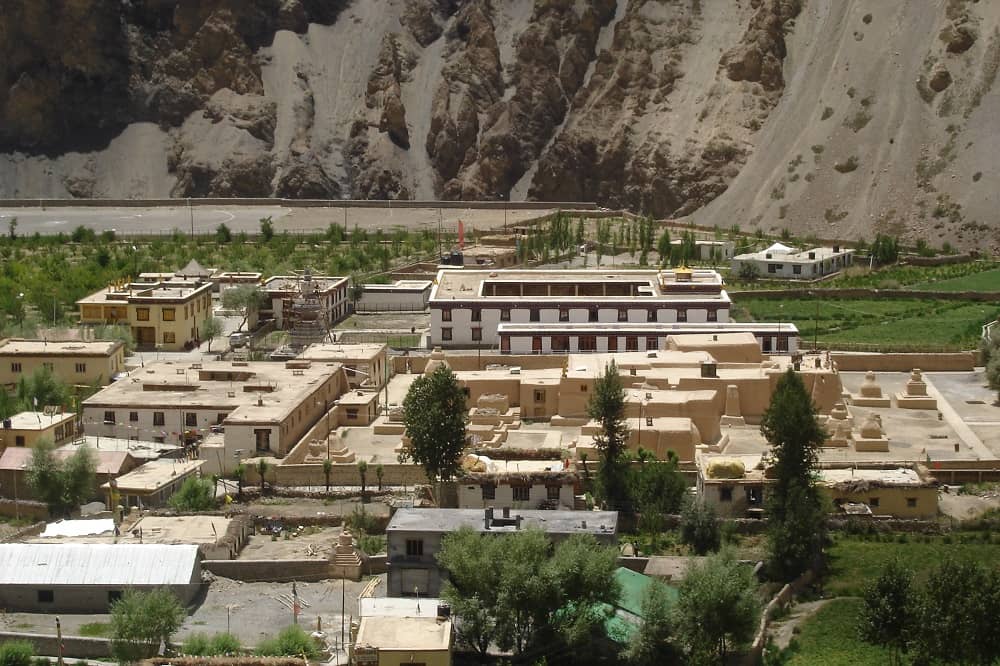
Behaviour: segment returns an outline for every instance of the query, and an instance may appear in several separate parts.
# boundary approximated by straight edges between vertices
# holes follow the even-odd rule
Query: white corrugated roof
[[[197,545],[81,544],[1,544],[0,549],[0,585],[93,585],[138,586],[179,585],[191,583],[198,553]]]

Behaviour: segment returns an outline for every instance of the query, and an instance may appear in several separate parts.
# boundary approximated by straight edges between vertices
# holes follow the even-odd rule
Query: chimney
[[[484,512],[484,529],[488,531],[491,527],[493,520],[493,507],[487,507]]]

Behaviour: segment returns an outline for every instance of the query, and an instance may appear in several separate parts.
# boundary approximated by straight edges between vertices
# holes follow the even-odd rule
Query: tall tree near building
[[[208,342],[207,351],[211,353],[211,344],[215,338],[222,334],[223,330],[223,325],[221,320],[213,316],[209,316],[200,323],[199,330],[200,339]]]
[[[774,482],[768,488],[768,526],[769,562],[774,575],[785,580],[793,579],[805,571],[819,554],[824,536],[825,514],[821,497],[814,481],[818,450],[827,437],[817,418],[817,410],[799,375],[790,367],[777,383],[769,406],[762,417],[761,431],[771,446]]]
[[[236,331],[240,331],[252,315],[260,310],[264,295],[256,285],[241,285],[223,291],[221,297],[222,307],[227,310],[239,312],[242,319]]]
[[[459,461],[466,444],[466,424],[467,418],[466,397],[453,372],[445,365],[441,365],[430,374],[419,377],[412,384],[403,403],[403,416],[406,432],[411,441],[412,448],[400,456],[405,460],[410,459],[423,467],[428,478],[435,482],[450,480],[459,469]]]
[[[749,566],[739,563],[730,551],[708,557],[703,564],[691,564],[680,586],[675,620],[677,634],[691,664],[724,664],[730,651],[749,642],[757,628],[761,610],[757,595],[756,582]]]
[[[331,459],[328,458],[324,459],[322,464],[325,481],[325,492],[329,494],[330,486],[330,478],[333,467],[333,463]]]
[[[95,482],[96,466],[94,456],[89,448],[81,447],[65,461],[55,459],[53,443],[47,439],[40,439],[32,449],[32,456],[26,471],[27,481],[35,496],[45,503],[53,516],[67,516],[73,509],[92,498]]]
[[[901,664],[907,649],[912,622],[914,597],[912,572],[902,567],[898,560],[891,560],[885,567],[877,579],[865,589],[859,621],[860,637],[867,642],[887,647],[890,651],[890,662]]]
[[[161,588],[147,592],[140,592],[127,588],[121,598],[112,604],[111,609],[112,654],[120,664],[135,663],[155,655],[161,643],[168,648],[171,638],[181,626],[185,616],[185,610],[176,597],[167,589]]]
[[[595,437],[595,444],[601,454],[601,458],[598,476],[599,490],[609,509],[620,511],[629,507],[627,481],[629,461],[626,452],[628,430],[624,419],[625,407],[625,393],[617,366],[613,360],[605,368],[604,375],[597,379],[587,407],[587,414],[600,423],[601,431]]]
[[[255,466],[260,479],[260,492],[261,496],[264,496],[266,475],[269,469],[269,466],[267,462],[264,458],[260,458]]]
[[[357,467],[361,483],[361,500],[363,504],[366,500],[366,478],[368,466],[367,462],[363,460],[357,462]]]

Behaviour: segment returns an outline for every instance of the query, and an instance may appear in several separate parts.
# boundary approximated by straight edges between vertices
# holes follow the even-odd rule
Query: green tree
[[[751,567],[739,563],[730,550],[708,557],[704,563],[691,565],[680,585],[675,617],[676,631],[690,664],[724,664],[730,650],[737,649],[751,640],[758,624],[761,611]]]
[[[327,458],[323,460],[322,466],[325,480],[325,492],[329,494],[330,488],[330,480],[331,474],[333,467],[333,463],[331,459]]]
[[[541,530],[527,529],[503,535],[480,534],[467,527],[444,536],[438,562],[449,574],[441,595],[450,602],[454,613],[460,620],[456,629],[459,641],[484,656],[492,643],[502,650],[513,651],[519,660],[530,660],[534,654],[554,650],[586,653],[583,638],[600,629],[604,617],[598,604],[616,601],[619,591],[614,575],[617,554],[615,548],[600,546],[592,536],[575,535],[553,548]]]
[[[26,471],[27,481],[34,495],[47,505],[52,515],[65,516],[92,496],[96,478],[96,465],[93,453],[86,447],[81,447],[64,461],[57,460],[54,454],[54,446],[50,439],[40,439],[32,449],[32,455]]]
[[[413,447],[404,459],[411,458],[423,467],[429,479],[436,482],[450,480],[458,470],[460,457],[465,448],[467,412],[466,407],[466,397],[453,372],[446,365],[441,365],[430,374],[418,377],[411,386],[403,403],[403,420]]]
[[[229,244],[232,240],[232,232],[226,224],[220,224],[216,229],[216,241],[221,244]]]
[[[263,497],[265,490],[266,475],[269,470],[269,466],[267,462],[264,458],[260,458],[256,464],[256,468],[260,481],[260,493]]]
[[[384,469],[382,464],[377,464],[375,467],[375,473],[377,481],[377,486],[378,492],[382,492],[383,488],[383,483]]]
[[[224,309],[237,312],[241,315],[242,319],[236,330],[240,331],[246,325],[250,317],[261,309],[265,297],[257,285],[241,285],[233,288],[225,289],[221,295],[221,304]]]
[[[995,617],[990,609],[995,609],[1000,602],[1000,574],[993,568],[988,568],[976,562],[959,562],[946,558],[939,566],[932,570],[921,592],[916,595],[912,636],[912,652],[920,657],[923,663],[995,664],[1000,655],[1000,635],[996,630]]]
[[[628,470],[629,495],[633,507],[645,517],[648,514],[676,514],[681,508],[689,485],[678,467],[679,462],[676,455],[670,450],[668,460],[660,462],[650,453],[651,459],[638,466]],[[640,453],[648,453],[640,449]]]
[[[274,226],[271,215],[259,220],[261,238],[265,243],[270,242],[274,235]]]
[[[214,339],[223,333],[223,324],[221,320],[213,316],[209,316],[200,323],[199,328],[200,339],[207,341],[208,344],[207,349],[210,354],[211,351],[211,345]]]
[[[246,466],[241,462],[236,465],[234,469],[234,475],[236,479],[238,488],[237,487],[238,492],[237,496],[238,500],[242,501],[242,494],[246,473]]]
[[[355,311],[357,310],[357,303],[364,295],[364,285],[353,281],[349,288],[348,294],[350,299],[352,302],[352,306]]]
[[[579,246],[583,244],[585,236],[584,220],[581,216],[578,220],[575,232],[574,241],[575,245]]]
[[[799,376],[790,367],[777,383],[769,405],[762,418],[760,430],[770,445],[774,482],[768,489],[768,539],[770,562],[775,577],[790,580],[807,570],[819,553],[824,535],[825,517],[821,496],[814,480],[818,451],[827,437],[817,418],[817,411]]]
[[[903,663],[903,656],[906,652],[912,626],[913,591],[912,572],[902,567],[898,560],[892,559],[883,569],[878,578],[866,587],[859,619],[859,629],[862,640],[889,648],[891,663]]]
[[[16,387],[17,400],[21,411],[39,410],[46,406],[55,406],[68,407],[70,400],[70,391],[66,384],[58,378],[45,365],[34,371],[29,377],[22,376]]]
[[[9,239],[13,240],[17,238],[16,231],[18,224],[18,217],[12,217],[8,223],[8,231]]]
[[[161,588],[147,592],[141,592],[131,589],[126,589],[121,597],[111,605],[112,654],[120,664],[135,663],[157,653],[161,643],[168,647],[171,638],[181,625],[185,616],[185,610],[176,597],[167,589]]]
[[[175,494],[171,496],[168,502],[171,507],[179,511],[194,512],[210,510],[215,507],[215,500],[214,485],[210,480],[194,477],[188,477]]]
[[[595,445],[601,454],[601,462],[598,472],[598,479],[601,492],[609,509],[624,509],[628,501],[627,479],[629,462],[626,450],[628,431],[624,417],[625,407],[625,393],[617,366],[613,359],[605,368],[603,377],[598,378],[588,403],[587,414],[601,425],[601,431],[594,437]]]
[[[361,483],[361,499],[364,503],[366,499],[366,478],[368,466],[367,461],[361,460],[357,462],[357,467]]]
[[[691,546],[697,555],[704,555],[718,550],[721,544],[721,532],[718,518],[712,506],[702,501],[695,500],[687,503],[682,514],[680,528],[680,534],[682,542]]]
[[[673,625],[673,603],[665,585],[655,581],[646,590],[642,602],[642,623],[637,632],[634,633],[626,651],[627,660],[636,666],[654,666],[679,662],[679,657],[672,643]]]

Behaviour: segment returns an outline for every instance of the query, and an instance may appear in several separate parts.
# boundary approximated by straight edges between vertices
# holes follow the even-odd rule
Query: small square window
[[[11,363],[11,372],[14,373],[18,373],[22,372],[22,366],[20,362],[13,362],[15,363]]]
[[[713,309],[707,311],[707,322],[717,322],[718,320],[717,311]]]
[[[687,312],[685,309],[678,309],[677,312],[677,322],[688,322]]]
[[[423,555],[423,539],[406,539],[406,552],[407,556],[418,557]]]
[[[197,427],[197,412],[185,413],[185,425],[191,427]]]
[[[174,332],[163,332],[163,342],[166,344],[174,344],[176,341],[176,336]]]
[[[175,308],[162,308],[162,321],[175,321],[176,315]],[[185,313],[187,310],[185,306]]]
[[[452,311],[449,309],[443,309],[441,312],[441,320],[444,322],[448,322],[452,321]]]
[[[732,502],[733,496],[733,488],[730,486],[725,486],[720,488],[720,502]]]
[[[138,422],[139,418],[138,416],[138,412],[132,410],[129,414],[129,421],[135,423],[133,422]]]
[[[165,426],[165,419],[164,412],[153,412],[153,426]]]
[[[122,598],[123,593],[119,590],[112,590],[108,592],[108,599],[109,605],[114,603],[118,601]]]
[[[471,328],[472,337],[471,335],[472,340],[477,342],[482,340],[482,328]]]
[[[545,401],[545,391],[537,390],[534,393],[534,400],[536,403]]]
[[[559,313],[559,322],[569,322],[569,310],[565,308],[560,308]]]
[[[136,308],[136,321],[149,321],[149,308]]]
[[[906,499],[907,507],[910,508],[916,508],[917,506],[917,498],[911,497]]]
[[[358,408],[346,408],[346,415],[348,420],[357,420],[359,413]]]
[[[84,363],[76,363],[75,366],[75,372],[79,374],[87,373],[86,372],[86,364]]]
[[[526,485],[516,485],[512,487],[513,501],[518,502],[527,502],[530,498],[530,487]]]
[[[599,314],[597,309],[590,309],[588,312],[588,322],[598,322],[599,318],[598,316]]]
[[[508,322],[511,321],[511,311],[508,307],[500,310],[500,321]]]
[[[797,275],[801,274],[802,270],[801,269],[801,265],[793,265],[793,274]]]
[[[441,328],[441,334],[442,340],[448,341],[452,340],[452,328]]]
[[[654,351],[658,349],[658,338],[655,336],[647,337],[646,343],[646,347],[647,351]]]
[[[529,318],[531,322],[540,322],[540,314],[538,308],[531,308],[529,312]]]
[[[657,321],[657,310],[647,310],[647,322],[654,323]]]
[[[482,500],[495,500],[496,487],[495,484],[481,484]]]
[[[37,592],[37,601],[40,603],[54,603],[54,591],[50,589],[38,589]]]
[[[618,322],[628,322],[628,309],[618,309],[617,318]]]
[[[547,499],[551,501],[558,501],[560,498],[560,486],[550,485],[547,488]]]
[[[868,503],[871,508],[878,508],[880,504],[880,501],[878,497],[870,497]]]
[[[104,411],[104,422],[107,424],[115,424],[116,422],[115,411]]]
[[[481,310],[477,309],[473,309],[471,312],[471,321],[476,322],[481,321]]]
[[[638,340],[637,336],[627,336],[625,346],[626,351],[638,351]]]

